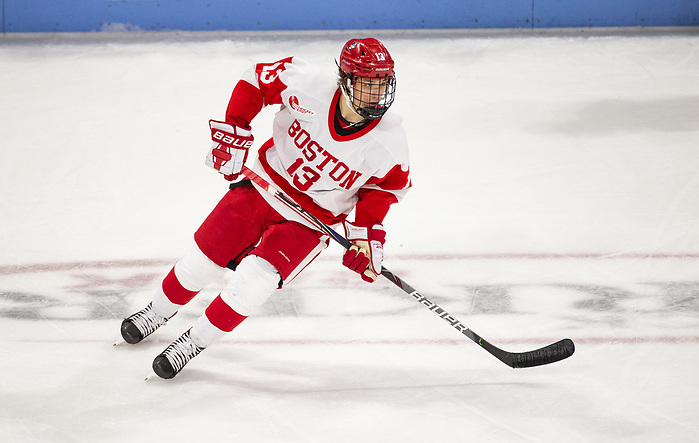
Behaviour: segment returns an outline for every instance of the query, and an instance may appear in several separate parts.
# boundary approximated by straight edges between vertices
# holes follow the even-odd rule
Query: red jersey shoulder
[[[262,95],[263,101],[262,105],[265,106],[273,104],[281,104],[281,93],[286,89],[286,85],[278,79],[280,74],[286,70],[289,65],[293,62],[293,57],[289,57],[272,63],[259,63],[255,65],[254,72],[254,82]]]
[[[256,83],[265,99],[264,105],[283,104],[290,107],[298,112],[300,116],[313,116],[316,111],[309,106],[315,101],[315,108],[319,102],[324,102],[328,81],[318,68],[297,57],[288,57],[272,63],[260,63],[256,65],[254,72]],[[336,88],[336,82],[334,78],[328,77],[333,88]]]
[[[293,62],[293,57],[288,57],[272,63],[259,63],[255,65],[255,70],[256,76],[260,85],[271,85],[278,77],[280,73],[287,69],[287,66]]]

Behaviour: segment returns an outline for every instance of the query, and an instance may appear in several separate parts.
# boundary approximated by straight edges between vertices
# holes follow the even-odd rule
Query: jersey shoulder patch
[[[280,79],[287,87],[282,93],[282,102],[294,116],[300,120],[307,120],[324,115],[330,105],[329,100],[336,88],[336,79],[327,75],[313,66],[295,57],[293,62],[280,75]]]

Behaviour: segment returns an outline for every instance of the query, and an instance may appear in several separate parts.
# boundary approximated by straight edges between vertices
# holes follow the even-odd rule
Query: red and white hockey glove
[[[206,165],[211,167],[217,170],[223,174],[227,180],[234,180],[239,175],[247,157],[249,148],[252,146],[253,138],[250,129],[242,128],[223,122],[211,120],[209,122],[211,132],[211,136],[213,143],[206,158]]]
[[[352,225],[348,222],[344,222],[346,237],[353,244],[345,253],[343,257],[343,265],[360,274],[363,280],[371,283],[375,281],[381,272],[384,252],[383,245],[385,242],[385,232],[383,226],[378,224],[370,228]]]

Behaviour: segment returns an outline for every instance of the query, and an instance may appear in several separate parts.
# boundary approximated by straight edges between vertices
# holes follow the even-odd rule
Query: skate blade
[[[151,382],[154,380],[160,380],[160,376],[159,378],[155,373],[152,373],[145,377],[144,381],[147,382]]]
[[[147,382],[161,381],[165,381],[167,379],[164,379],[159,376],[154,372],[150,372],[145,378],[144,381]]]

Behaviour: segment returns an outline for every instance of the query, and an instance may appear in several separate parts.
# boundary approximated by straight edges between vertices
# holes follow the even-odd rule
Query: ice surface
[[[225,181],[203,165],[210,118],[221,118],[235,82],[248,64],[296,55],[332,71],[338,50],[352,33],[266,33],[7,35],[0,38],[0,402],[0,433],[5,441],[89,442],[98,441],[385,442],[395,441],[542,442],[699,442],[699,148],[699,34],[685,32],[378,32],[397,62],[398,88],[395,111],[403,116],[410,142],[414,189],[389,215],[386,266],[488,340],[510,351],[530,350],[568,336],[577,343],[575,356],[550,366],[518,370],[503,365],[387,281],[366,285],[338,263],[340,248],[334,245],[291,285],[275,294],[258,314],[196,358],[176,379],[144,381],[154,356],[194,322],[225,281],[206,289],[162,330],[138,346],[112,347],[122,317],[144,306],[166,272],[192,242],[192,233],[226,189]],[[271,108],[252,122],[258,143],[270,136]]]

